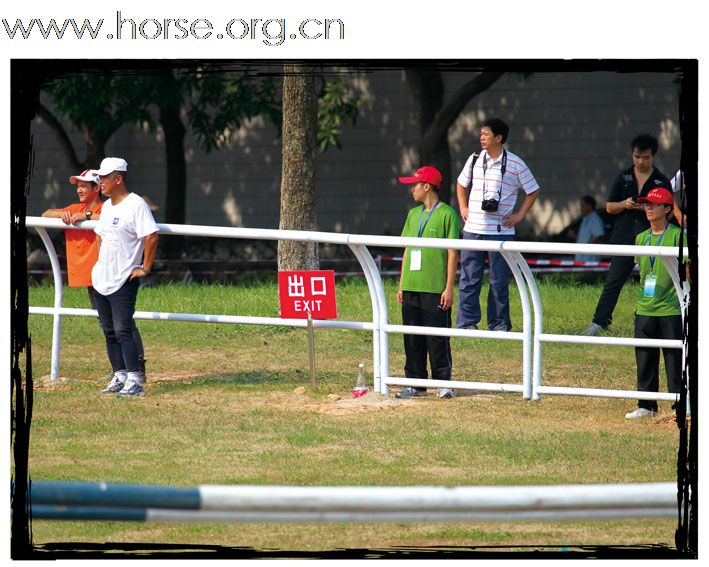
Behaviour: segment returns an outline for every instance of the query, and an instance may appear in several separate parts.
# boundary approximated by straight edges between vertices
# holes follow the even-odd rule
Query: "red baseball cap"
[[[98,176],[95,170],[86,169],[81,174],[69,177],[70,184],[76,185],[80,181],[85,181],[94,183],[98,184],[99,180]]]
[[[442,175],[437,169],[431,166],[423,166],[416,171],[412,177],[399,177],[399,182],[406,184],[414,184],[422,182],[429,183],[437,187],[442,183]]]
[[[641,197],[637,199],[637,203],[642,204],[648,202],[655,204],[674,205],[674,199],[670,191],[665,188],[654,188],[649,191],[646,197]]]

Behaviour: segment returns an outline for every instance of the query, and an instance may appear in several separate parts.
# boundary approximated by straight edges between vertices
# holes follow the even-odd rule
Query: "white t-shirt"
[[[483,150],[477,160],[472,172],[472,189],[471,185],[471,166],[474,154],[469,157],[458,178],[458,183],[465,188],[470,188],[468,217],[463,229],[467,233],[494,235],[511,235],[515,233],[514,227],[506,227],[502,225],[502,218],[513,213],[519,188],[529,195],[540,188],[530,170],[522,159],[509,151],[506,152],[507,158],[504,180],[500,180],[504,151],[495,161]],[[498,211],[494,212],[487,212],[480,209],[483,199],[499,199]]]
[[[100,218],[94,232],[101,237],[101,243],[98,260],[92,269],[92,283],[96,291],[103,295],[109,295],[121,288],[134,268],[141,266],[145,243],[145,237],[159,230],[148,205],[142,198],[130,192],[119,204],[114,206],[110,199],[103,204]]]

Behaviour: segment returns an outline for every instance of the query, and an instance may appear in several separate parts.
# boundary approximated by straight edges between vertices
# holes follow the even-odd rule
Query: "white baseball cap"
[[[96,170],[96,174],[100,176],[107,175],[115,171],[127,171],[128,164],[125,160],[121,158],[112,157],[108,157],[103,159],[98,170]]]
[[[99,184],[99,178],[97,172],[94,170],[86,169],[81,174],[69,177],[69,182],[74,185],[78,184],[79,181],[84,181]]]

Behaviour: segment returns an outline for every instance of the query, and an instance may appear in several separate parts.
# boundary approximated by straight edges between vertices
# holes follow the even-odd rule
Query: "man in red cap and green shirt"
[[[399,288],[397,298],[402,307],[402,319],[404,325],[451,328],[451,311],[457,264],[457,250],[408,247],[404,251]],[[460,235],[459,217],[455,210],[439,199],[439,189],[442,179],[440,172],[432,166],[424,166],[416,171],[412,177],[400,177],[399,181],[410,186],[413,199],[422,205],[413,207],[408,215],[401,236],[419,238],[447,238],[458,239]],[[452,361],[449,337],[404,334],[404,344],[406,357],[405,374],[407,378],[427,379],[427,356],[430,360],[432,380],[451,380]],[[408,387],[396,394],[397,398],[423,397],[427,395],[427,388]],[[438,396],[442,398],[452,398],[455,392],[449,388],[438,388]]]
[[[660,257],[638,256],[634,261],[639,264],[641,289],[637,305],[635,319],[635,338],[678,340],[682,340],[682,321],[679,301],[670,275]],[[640,233],[635,240],[636,245],[676,247],[680,245],[681,229],[668,222],[668,215],[672,213],[675,203],[671,192],[664,188],[652,188],[646,196],[638,198],[637,202],[644,205],[645,214],[650,224],[650,228]],[[637,379],[637,391],[659,392],[659,363],[660,349],[656,347],[636,347]],[[681,367],[682,353],[681,349],[662,348],[669,392],[678,394],[681,384]],[[626,414],[626,419],[636,419],[646,417],[653,417],[657,414],[658,406],[656,400],[639,400],[635,410]]]

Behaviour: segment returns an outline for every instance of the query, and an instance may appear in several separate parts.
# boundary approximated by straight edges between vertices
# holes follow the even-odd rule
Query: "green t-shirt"
[[[421,270],[411,270],[412,248],[407,248],[404,253],[402,286],[402,290],[409,291],[437,293],[443,292],[446,286],[448,253],[448,249],[420,248],[421,258]],[[408,215],[401,234],[402,237],[418,237],[419,225],[423,228],[421,238],[447,238],[458,239],[460,235],[460,223],[459,216],[455,210],[447,204],[440,202],[429,218],[422,205],[413,208]]]
[[[651,263],[651,257],[645,256],[639,256],[634,258],[640,269],[640,281],[641,287],[636,310],[636,314],[644,316],[664,316],[681,314],[678,297],[670,275],[660,257],[653,257]],[[670,223],[662,236],[660,246],[678,247],[681,233],[677,226]],[[651,228],[637,235],[635,245],[644,245],[657,246],[661,235],[651,235]],[[655,289],[653,297],[645,297],[646,280],[648,275],[656,277]],[[648,235],[650,235],[650,241],[648,244]]]

